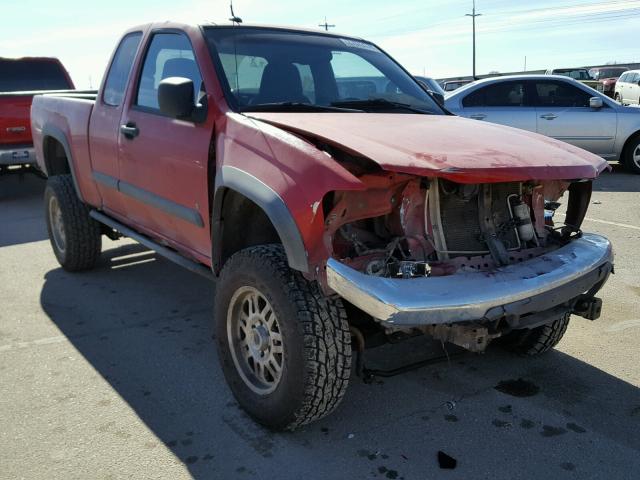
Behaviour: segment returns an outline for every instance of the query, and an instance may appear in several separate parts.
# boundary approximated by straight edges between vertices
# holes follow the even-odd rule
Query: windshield
[[[614,68],[610,68],[608,69],[600,69],[595,72],[594,77],[597,80],[607,78],[615,77],[619,77],[623,72],[628,69]]]
[[[590,80],[592,79],[587,70],[583,69],[569,69],[565,70],[555,70],[554,73],[555,74],[572,78],[578,80]]]
[[[58,62],[49,60],[27,59],[0,59],[0,92],[26,91],[39,90],[60,90],[72,88],[62,68]]]
[[[280,111],[286,106],[311,111],[364,111],[410,113],[443,113],[431,96],[409,75],[389,57],[372,44],[362,41],[325,35],[265,28],[239,27],[207,27],[204,31],[226,80],[227,99],[240,111]]]

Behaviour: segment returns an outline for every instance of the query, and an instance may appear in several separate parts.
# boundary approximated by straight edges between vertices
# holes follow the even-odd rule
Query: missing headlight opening
[[[392,278],[413,278],[450,275],[460,271],[489,271],[498,267],[528,260],[566,244],[579,230],[583,215],[583,206],[589,202],[590,182],[573,183],[560,181],[463,184],[436,178],[429,179],[400,174],[372,175],[359,177],[368,189],[355,192],[335,192],[325,221],[325,244],[335,259],[367,275]],[[556,230],[549,210],[558,208],[558,201],[567,189],[571,191],[567,218],[571,221]]]

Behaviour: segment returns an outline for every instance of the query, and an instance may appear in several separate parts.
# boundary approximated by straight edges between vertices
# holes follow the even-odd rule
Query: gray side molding
[[[299,230],[288,208],[280,196],[267,185],[249,173],[232,166],[223,166],[216,176],[215,194],[214,198],[212,224],[214,243],[216,238],[215,228],[219,227],[221,221],[223,189],[227,188],[243,195],[252,201],[264,211],[277,231],[285,250],[289,266],[293,269],[303,272],[308,272],[307,253]]]
[[[75,165],[71,154],[71,150],[66,136],[62,130],[55,126],[51,125],[45,125],[42,130],[42,138],[50,137],[58,141],[62,145],[66,155],[71,173],[74,187],[77,195],[82,201],[84,201],[77,182],[75,170]],[[46,171],[45,172],[48,177],[50,169],[46,157],[43,159]]]

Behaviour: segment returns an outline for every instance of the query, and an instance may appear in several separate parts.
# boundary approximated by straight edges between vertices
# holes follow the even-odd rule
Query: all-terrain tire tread
[[[502,343],[509,350],[523,356],[535,356],[547,352],[556,346],[562,338],[566,331],[570,320],[570,313],[565,315],[551,323],[527,330],[516,330],[509,333]]]
[[[346,392],[351,371],[351,339],[346,312],[340,298],[323,296],[316,282],[307,281],[301,273],[290,268],[282,245],[271,244],[251,247],[237,252],[226,262],[221,274],[220,283],[225,283],[225,274],[239,268],[252,258],[258,257],[264,262],[270,264],[270,272],[286,286],[289,300],[296,308],[304,337],[304,353],[307,361],[305,375],[304,398],[302,404],[295,413],[294,420],[282,429],[292,430],[328,415],[338,406]]]
[[[89,207],[81,201],[76,192],[71,175],[66,174],[49,177],[47,181],[47,188],[51,189],[58,200],[63,219],[65,231],[65,253],[62,259],[56,252],[58,259],[65,270],[74,272],[88,270],[94,267],[100,255],[101,249],[101,225],[89,216]],[[51,227],[47,221],[47,227],[49,231],[49,236],[52,240]],[[56,248],[52,239],[55,253]],[[48,210],[45,211],[48,219]],[[44,208],[48,209],[48,204]]]

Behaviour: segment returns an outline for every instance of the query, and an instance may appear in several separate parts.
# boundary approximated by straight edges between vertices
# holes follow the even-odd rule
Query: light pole
[[[481,16],[481,14],[476,14],[475,0],[473,0],[473,8],[471,14],[465,14],[465,16],[472,17],[472,21],[473,43],[473,66],[472,70],[473,74],[472,74],[474,81],[476,78],[476,54],[475,25],[475,21],[476,17]]]

